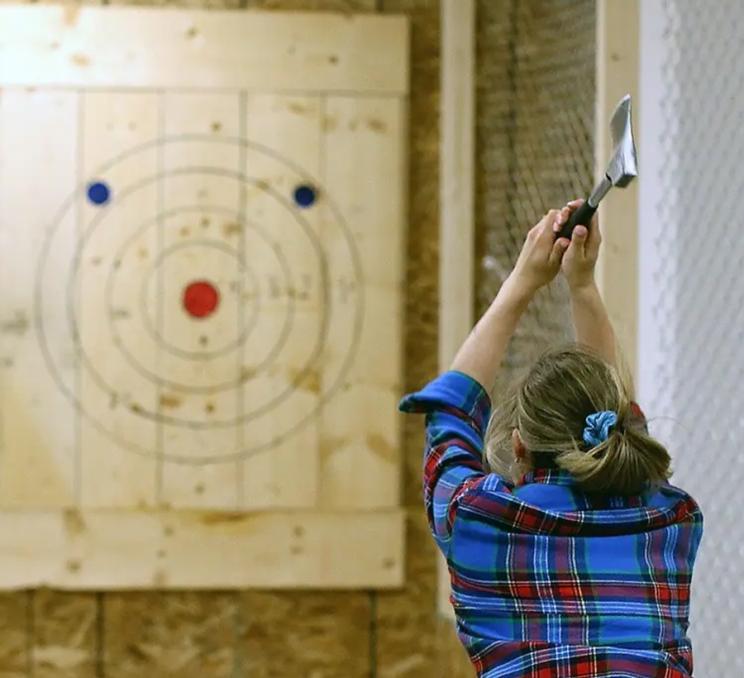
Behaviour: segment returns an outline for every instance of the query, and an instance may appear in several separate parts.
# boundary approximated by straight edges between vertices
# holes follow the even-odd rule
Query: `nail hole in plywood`
[[[369,129],[375,132],[381,133],[386,131],[387,127],[384,121],[376,118],[369,118],[367,121],[367,125]]]
[[[312,393],[319,393],[321,390],[321,376],[319,370],[299,370],[291,367],[288,375],[291,383],[294,388],[308,391]]]
[[[254,377],[257,373],[255,368],[247,366],[241,366],[240,381],[243,383],[248,381]]]
[[[86,527],[82,514],[77,509],[68,509],[63,512],[63,519],[65,528],[68,534],[73,535],[79,534],[85,531]]]
[[[243,229],[242,225],[237,222],[226,222],[223,227],[223,234],[227,237],[240,234]]]
[[[384,460],[393,462],[397,460],[398,456],[396,447],[385,440],[385,439],[382,435],[375,433],[371,433],[366,436],[366,445],[376,456]]]
[[[287,108],[290,112],[302,115],[308,112],[307,106],[295,101],[291,101],[287,104]]]
[[[217,511],[213,512],[204,513],[201,518],[202,523],[208,525],[220,524],[239,523],[247,521],[251,518],[248,513],[242,512]]]
[[[319,456],[321,462],[325,462],[339,450],[344,448],[348,444],[348,440],[346,438],[338,436],[330,436],[326,435],[321,438],[319,445]]]
[[[160,403],[161,407],[166,408],[175,408],[179,407],[182,403],[182,399],[178,396],[170,394],[165,393],[160,396]]]
[[[71,61],[77,66],[82,67],[86,67],[90,65],[91,59],[87,55],[80,53],[76,53],[71,56]]]
[[[74,26],[77,22],[80,10],[80,6],[71,4],[66,4],[64,7],[64,22],[66,26]]]

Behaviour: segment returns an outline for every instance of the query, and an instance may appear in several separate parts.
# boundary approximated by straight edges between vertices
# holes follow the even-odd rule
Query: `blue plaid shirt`
[[[637,497],[601,497],[584,494],[566,471],[537,469],[515,486],[498,475],[485,473],[483,461],[484,434],[491,410],[488,394],[475,380],[460,372],[448,372],[400,402],[402,411],[426,413],[426,444],[424,470],[425,505],[432,533],[449,566],[458,632],[479,675],[490,678],[541,678],[591,676],[680,678],[692,675],[692,650],[687,636],[691,575],[702,532],[702,515],[695,501],[682,490],[666,484]]]

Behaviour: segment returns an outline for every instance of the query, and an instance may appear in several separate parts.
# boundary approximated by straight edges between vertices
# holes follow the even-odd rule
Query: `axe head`
[[[619,102],[612,116],[610,124],[611,139],[614,149],[612,157],[607,168],[606,175],[613,186],[626,187],[638,174],[636,149],[633,137],[631,119],[631,98],[628,93]]]

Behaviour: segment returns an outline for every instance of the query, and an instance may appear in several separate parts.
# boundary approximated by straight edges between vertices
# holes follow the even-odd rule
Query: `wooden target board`
[[[400,507],[399,421],[395,405],[401,389],[402,292],[408,39],[406,20],[396,17],[248,12],[0,6],[0,460],[0,586],[50,585],[64,588],[335,587],[391,587],[403,583],[403,516]]]

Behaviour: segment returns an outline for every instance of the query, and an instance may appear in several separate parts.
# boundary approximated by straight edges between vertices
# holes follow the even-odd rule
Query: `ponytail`
[[[585,491],[609,495],[629,495],[641,493],[646,487],[664,482],[670,476],[670,457],[664,446],[649,435],[644,419],[633,402],[629,375],[583,347],[571,346],[547,352],[532,367],[524,378],[518,382],[493,414],[487,434],[487,457],[492,470],[510,476],[518,483],[521,463],[511,470],[509,462],[513,459],[512,432],[517,429],[529,455],[524,460],[530,465],[556,467],[568,471]]]
[[[571,473],[586,491],[614,495],[629,495],[641,493],[649,484],[658,484],[664,482],[670,475],[670,456],[664,446],[648,435],[647,431],[630,414],[630,403],[624,413],[619,414],[617,422],[605,440],[587,450],[576,449],[559,454],[556,458],[556,464]]]

